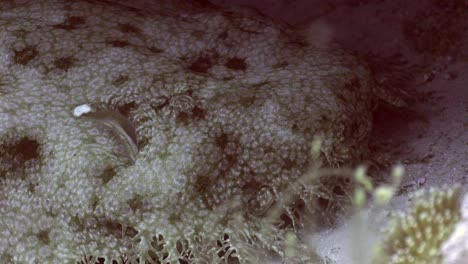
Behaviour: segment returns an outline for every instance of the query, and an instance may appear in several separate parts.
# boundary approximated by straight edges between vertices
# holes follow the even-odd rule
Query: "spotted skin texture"
[[[200,263],[211,258],[228,259],[229,249],[222,250],[222,243],[229,243],[238,255],[236,262],[249,263],[248,247],[256,247],[255,243],[246,241],[245,236],[259,240],[273,235],[257,229],[257,223],[275,200],[281,198],[286,187],[305,172],[309,163],[309,145],[316,135],[323,139],[323,160],[334,166],[358,161],[367,151],[367,141],[371,128],[371,111],[374,107],[373,82],[368,69],[356,58],[335,46],[326,47],[314,45],[285,27],[259,16],[172,1],[153,4],[151,8],[141,9],[104,1],[22,1],[8,0],[0,2],[0,202],[0,258],[15,263],[72,263],[101,257],[109,263],[112,258],[134,255],[140,259],[151,259],[156,263],[176,263],[178,259]],[[74,108],[87,103],[98,111],[113,111],[120,121],[116,126],[134,126],[137,152],[133,157],[121,132],[92,118],[72,116]],[[281,255],[284,249],[264,239],[264,247]],[[239,215],[243,225],[232,227]]]

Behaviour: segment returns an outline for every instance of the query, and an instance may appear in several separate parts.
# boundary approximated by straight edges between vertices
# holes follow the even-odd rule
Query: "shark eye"
[[[175,95],[170,98],[169,101],[169,105],[176,110],[182,112],[191,112],[191,111],[194,107],[194,103],[193,98],[188,95],[182,94],[178,94],[180,95]]]

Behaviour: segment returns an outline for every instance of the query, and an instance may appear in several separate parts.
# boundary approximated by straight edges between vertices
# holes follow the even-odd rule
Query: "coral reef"
[[[448,188],[447,186],[441,189],[431,189],[428,194],[423,191],[418,191],[412,198],[413,204],[409,213],[397,215],[387,231],[374,263],[391,263],[395,264],[418,263],[442,263],[442,254],[441,249],[442,245],[449,237],[452,233],[457,223],[460,219],[460,198],[461,188],[457,187]]]
[[[0,2],[0,183],[0,259],[9,263],[92,263],[96,262],[201,263],[224,262],[259,263],[268,252],[295,262],[310,263],[311,259],[297,242],[296,254],[286,254],[285,237],[295,226],[298,205],[285,198],[285,193],[311,166],[310,143],[317,135],[322,138],[321,158],[327,166],[338,166],[359,160],[368,152],[367,145],[372,123],[372,112],[380,94],[365,63],[336,46],[316,46],[287,28],[250,12],[226,10],[220,11],[209,6],[181,1],[158,1],[145,8],[130,7],[108,1],[12,0]],[[317,197],[329,207],[346,186],[346,182],[330,176],[314,184],[303,184],[295,191],[306,207]],[[269,224],[265,217],[272,209],[279,207],[289,219],[276,217],[280,224]]]

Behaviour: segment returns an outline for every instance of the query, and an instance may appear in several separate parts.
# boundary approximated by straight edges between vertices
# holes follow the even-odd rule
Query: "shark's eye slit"
[[[177,93],[170,95],[161,95],[151,99],[148,103],[149,107],[152,109],[148,112],[157,113],[155,114],[163,119],[169,119],[174,118],[177,124],[186,125],[190,124],[191,121],[198,121],[204,119],[206,115],[206,111],[193,95],[193,90],[190,89],[181,93]]]
[[[174,109],[181,112],[191,112],[194,107],[194,102],[193,98],[188,95],[182,94],[178,94],[173,96],[169,99],[169,106]]]

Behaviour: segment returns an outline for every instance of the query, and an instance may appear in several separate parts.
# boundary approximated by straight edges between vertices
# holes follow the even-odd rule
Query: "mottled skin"
[[[354,57],[334,46],[320,47],[267,19],[247,13],[221,12],[211,8],[194,7],[177,2],[156,4],[144,10],[98,1],[0,1],[0,145],[0,257],[16,263],[72,263],[85,255],[111,258],[134,251],[142,258],[174,261],[188,252],[174,246],[187,238],[192,260],[200,261],[220,255],[212,250],[225,233],[230,235],[229,242],[237,251],[241,262],[249,261],[246,238],[262,237],[255,223],[289,184],[303,174],[309,163],[309,146],[315,135],[323,138],[323,158],[332,166],[358,161],[366,152],[374,104],[373,81],[367,68]],[[87,103],[100,111],[112,111],[128,120],[136,130],[138,151],[133,158],[122,135],[92,118],[73,116],[73,108]],[[161,234],[167,243],[164,250],[153,245],[152,251],[161,253],[158,257],[149,253],[152,238]],[[265,246],[281,254],[283,249],[264,239]],[[236,215],[241,217],[242,228],[232,228]]]

